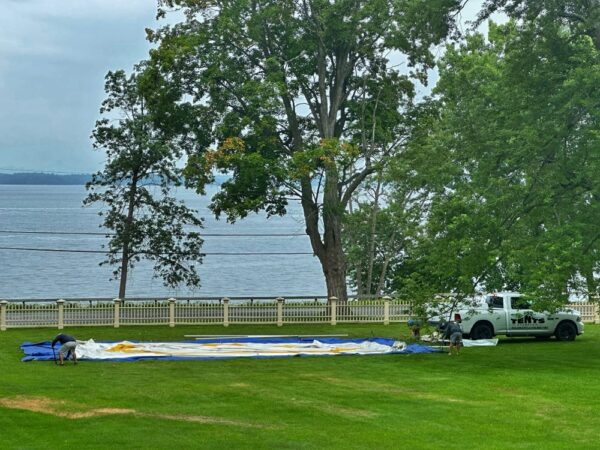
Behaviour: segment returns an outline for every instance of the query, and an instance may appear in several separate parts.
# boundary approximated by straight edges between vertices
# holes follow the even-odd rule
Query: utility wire
[[[0,233],[9,234],[31,234],[54,235],[97,235],[101,236],[114,235],[114,233],[87,232],[74,232],[52,231],[30,231],[8,230],[0,230]]]
[[[202,252],[193,255],[206,256],[253,256],[276,255],[313,255],[313,252]],[[94,250],[62,249],[42,248],[12,247],[0,247],[0,250],[25,251],[47,252],[68,253],[106,254],[110,251]],[[136,254],[162,255],[174,255],[187,256],[192,254],[178,253],[162,253],[158,254],[153,252],[145,251],[140,252],[133,252]]]
[[[48,175],[88,175],[92,173],[88,172],[84,172],[86,171],[78,172],[68,171],[48,170],[38,169],[40,170],[32,169],[26,169],[4,168],[0,168],[0,172],[12,172],[10,175],[25,173],[41,174]]]
[[[213,237],[283,237],[306,236],[306,233],[238,233],[240,234],[232,233],[203,233],[199,232],[200,236]],[[53,235],[82,235],[105,236],[114,236],[116,233],[86,232],[74,232],[52,231],[29,231],[7,230],[0,230],[0,233],[9,234],[30,234]]]

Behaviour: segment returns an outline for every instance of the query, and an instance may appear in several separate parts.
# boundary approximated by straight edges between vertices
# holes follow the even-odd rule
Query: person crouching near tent
[[[59,352],[59,364],[64,366],[64,360],[67,359],[68,361],[69,353],[72,357],[74,364],[77,364],[76,349],[77,345],[77,341],[74,337],[61,333],[56,336],[52,341],[51,345],[54,351],[55,344],[60,342],[61,346]]]
[[[454,349],[457,356],[460,352],[460,348],[462,345],[462,331],[459,324],[455,322],[443,322],[439,324],[439,329],[443,334],[443,338],[449,340],[449,355],[452,355]]]

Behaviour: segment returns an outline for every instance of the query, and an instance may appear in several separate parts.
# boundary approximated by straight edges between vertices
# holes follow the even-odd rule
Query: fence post
[[[284,298],[280,297],[276,298],[277,304],[277,326],[280,327],[283,325],[283,308]]]
[[[8,301],[4,300],[0,301],[0,331],[5,331],[7,327],[7,307]]]
[[[226,327],[230,326],[229,325],[229,303],[230,299],[226,297],[222,299],[223,303],[223,325]]]
[[[337,323],[337,304],[338,298],[334,296],[333,296],[329,298],[331,311],[331,325],[336,325]]]
[[[175,325],[175,303],[176,299],[174,298],[170,298],[168,299],[169,303],[169,327],[174,327]]]
[[[64,327],[64,305],[65,301],[64,299],[60,299],[56,302],[58,306],[58,329],[63,329]]]
[[[385,296],[384,298],[383,296],[384,304],[384,325],[389,325],[390,321],[390,302],[391,298],[389,296]]]
[[[114,328],[119,328],[120,324],[120,309],[121,299],[117,298],[116,297],[113,301],[114,305],[114,315],[113,320]]]
[[[595,306],[594,323],[596,324],[600,324],[600,303],[598,302],[596,302]]]

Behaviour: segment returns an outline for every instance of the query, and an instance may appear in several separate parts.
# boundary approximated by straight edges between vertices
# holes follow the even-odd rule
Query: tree
[[[100,110],[105,117],[97,121],[92,136],[94,148],[106,150],[106,164],[103,170],[94,174],[85,187],[90,192],[84,201],[85,206],[100,201],[107,208],[98,214],[104,217],[102,227],[114,232],[108,244],[107,258],[102,264],[116,265],[113,275],[120,276],[119,298],[125,299],[128,270],[143,258],[154,261],[155,277],[161,277],[166,286],[174,287],[183,282],[190,286],[199,286],[200,280],[192,262],[201,262],[202,258],[200,251],[203,241],[197,232],[187,232],[185,226],[201,227],[202,222],[193,211],[169,195],[171,187],[181,185],[181,171],[175,166],[180,154],[173,151],[171,142],[152,125],[153,119],[149,113],[136,74],[128,76],[122,71],[107,73],[105,90],[108,95]]]
[[[502,11],[512,18],[525,20],[530,24],[534,23],[541,27],[553,27],[557,25],[567,27],[573,35],[587,35],[592,39],[596,49],[600,50],[600,1],[596,0],[486,0],[479,15],[479,22],[487,19],[494,11]]]
[[[412,144],[417,155],[430,155],[427,159],[437,163],[429,168],[430,188],[434,193],[427,225],[427,233],[420,246],[420,269],[411,276],[427,286],[467,293],[483,288],[492,289],[512,288],[535,294],[547,305],[555,301],[565,301],[569,292],[581,289],[583,280],[590,288],[597,289],[596,274],[599,268],[600,209],[597,202],[600,191],[597,174],[600,169],[598,128],[600,105],[600,55],[589,36],[573,32],[559,23],[512,23],[502,26],[490,25],[489,43],[479,34],[471,35],[462,45],[448,48],[440,67],[440,79],[436,88],[438,112],[432,127],[426,130]]]
[[[413,100],[413,79],[426,80],[426,71],[434,62],[430,49],[450,33],[453,21],[452,13],[461,7],[456,0],[362,0],[344,0],[332,2],[321,0],[219,0],[208,3],[191,0],[164,0],[164,8],[181,7],[186,17],[185,22],[148,32],[149,39],[158,46],[152,51],[146,75],[158,88],[153,90],[158,96],[152,103],[160,128],[178,133],[189,158],[185,173],[187,183],[202,192],[205,184],[213,179],[215,169],[233,176],[223,186],[210,205],[218,218],[223,212],[231,222],[263,209],[268,215],[285,214],[289,198],[300,200],[311,245],[323,268],[329,295],[346,301],[346,261],[342,245],[342,219],[353,193],[371,175],[386,165],[391,155],[402,150],[406,133],[402,111]],[[401,76],[389,59],[391,53],[400,62],[403,58],[411,71]],[[162,88],[180,95],[165,99]],[[166,9],[159,9],[159,16],[166,14]]]
[[[348,259],[350,282],[356,289],[358,296],[372,296],[377,297],[383,294],[393,294],[396,289],[391,280],[400,272],[404,270],[416,238],[419,234],[424,217],[426,197],[410,184],[400,182],[395,184],[393,188],[381,176],[371,182],[367,183],[357,194],[351,204],[352,208],[344,218],[344,248]]]

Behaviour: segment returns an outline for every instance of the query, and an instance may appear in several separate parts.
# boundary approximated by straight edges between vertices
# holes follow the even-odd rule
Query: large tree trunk
[[[328,297],[337,297],[340,303],[345,303],[348,299],[346,281],[346,261],[341,240],[343,208],[337,187],[337,177],[333,174],[328,174],[325,184],[323,199],[323,223],[324,231],[322,239],[319,230],[319,209],[313,198],[312,188],[310,179],[302,179],[302,203],[306,226],[306,232],[310,239],[313,251],[320,261],[325,278]]]
[[[135,209],[135,199],[137,188],[137,175],[134,175],[132,180],[128,205],[128,210],[124,232],[120,278],[119,292],[118,299],[125,300],[128,271],[128,264],[129,264],[131,248],[130,247],[133,220]]]
[[[123,247],[122,256],[122,260],[120,276],[120,281],[118,298],[122,300],[125,298],[127,281],[129,259],[128,254],[129,250],[127,242]]]
[[[327,292],[328,298],[336,297],[340,303],[345,303],[348,297],[347,293],[345,256],[340,242],[333,245],[326,246],[326,251],[322,258],[320,259],[325,277],[327,288]]]
[[[321,261],[326,281],[328,293],[328,297],[336,296],[342,304],[347,301],[346,271],[346,260],[342,242],[342,220],[344,212],[344,207],[340,200],[340,195],[338,187],[337,171],[329,171],[326,176],[323,200],[323,217],[324,229],[323,242],[325,251]]]

